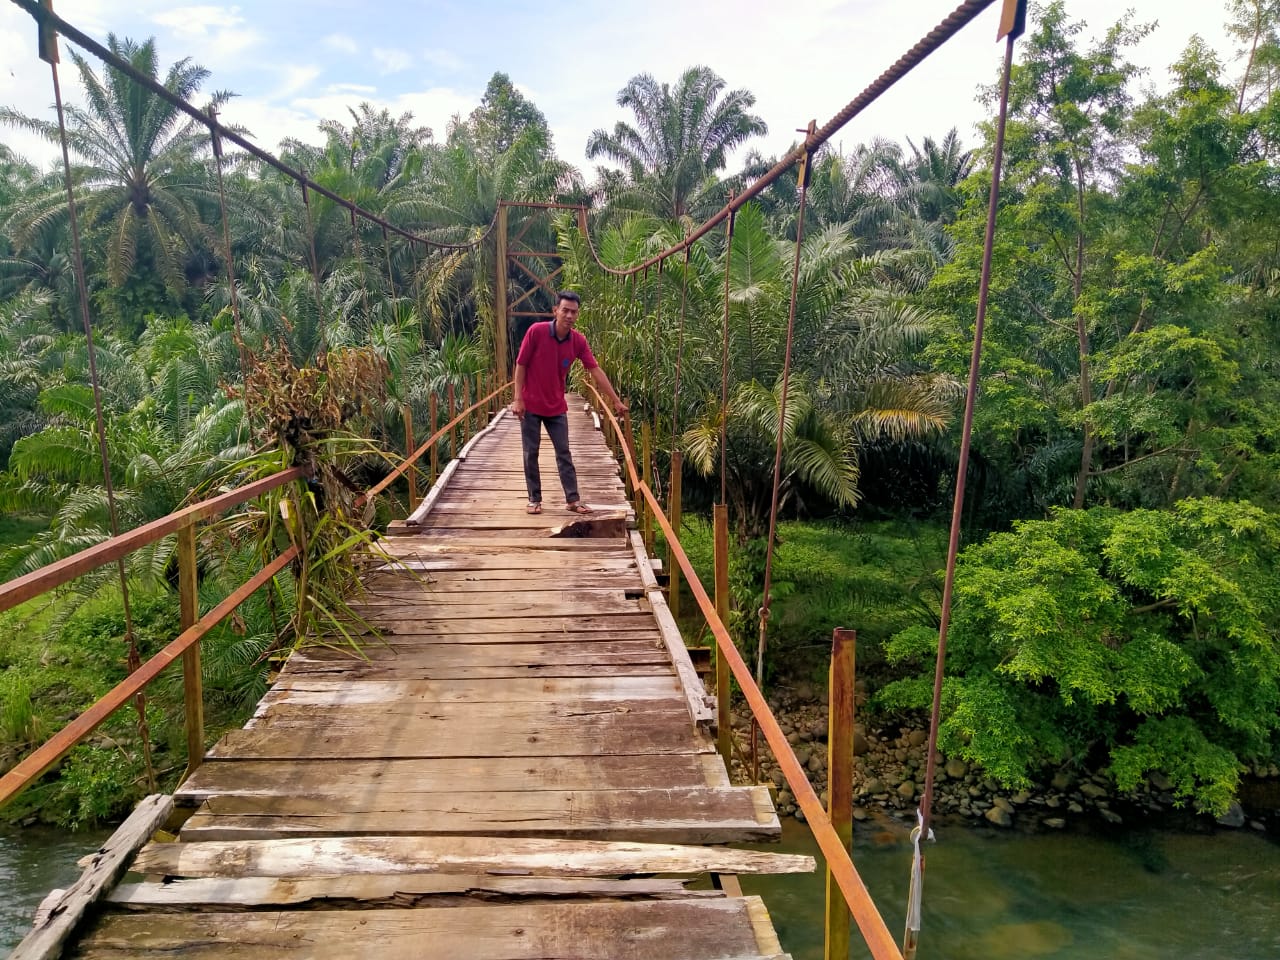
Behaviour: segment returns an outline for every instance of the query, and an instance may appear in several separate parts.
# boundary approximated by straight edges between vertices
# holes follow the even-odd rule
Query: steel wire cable
[[[87,286],[65,120],[58,69],[58,51],[55,37],[47,51],[50,65],[58,124],[70,229],[73,247],[73,263],[77,286],[81,317],[86,337],[87,358],[95,412],[95,423],[107,503],[110,529],[113,537],[119,537],[119,522],[102,403],[102,394],[96,360],[96,348],[89,311]],[[128,673],[133,674],[141,667],[124,559],[118,558],[116,564],[120,585],[125,627]],[[143,751],[148,787],[153,793],[156,788],[156,779],[152,758],[145,692],[139,691],[133,700],[138,717],[137,726]]]
[[[364,209],[308,178],[304,172],[290,166],[230,128],[223,125],[154,79],[148,76],[61,17],[35,0],[9,0],[36,20],[43,28],[55,30],[140,86],[174,106],[224,139],[232,142],[257,159],[323,196],[359,217],[406,238],[419,241],[441,250],[454,251],[473,250],[485,241],[496,222],[496,214],[481,236],[467,243],[457,244],[439,242],[408,231]]]

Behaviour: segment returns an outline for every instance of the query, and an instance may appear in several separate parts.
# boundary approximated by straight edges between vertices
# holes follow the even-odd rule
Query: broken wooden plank
[[[699,874],[711,872],[741,874],[807,873],[815,871],[814,857],[727,848],[644,843],[528,838],[448,837],[358,837],[196,842],[192,843],[150,843],[140,851],[129,869],[142,874],[182,877],[273,877],[342,876],[376,874],[467,873],[570,877],[593,877],[644,874]]]

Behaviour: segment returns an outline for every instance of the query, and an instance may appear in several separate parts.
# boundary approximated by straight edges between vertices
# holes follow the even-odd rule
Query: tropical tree
[[[169,103],[107,67],[100,76],[87,60],[72,51],[88,105],[66,107],[67,135],[71,151],[84,163],[73,171],[86,228],[99,236],[106,254],[107,277],[114,287],[123,287],[130,278],[145,283],[144,275],[155,271],[169,296],[176,300],[186,287],[187,256],[208,243],[207,231],[201,220],[199,204],[216,200],[202,163],[210,144],[205,128]],[[65,210],[66,196],[55,190],[18,204],[10,218],[16,240],[22,244]],[[160,65],[153,37],[142,44],[108,35],[108,48],[145,76],[160,81]],[[170,66],[162,81],[166,89],[184,99],[194,98],[210,72],[185,58]],[[58,142],[58,124],[1,108],[0,121],[32,131]],[[216,92],[209,105],[217,107],[229,99],[230,93]],[[137,305],[124,300],[119,306],[137,313]]]
[[[624,187],[611,198],[617,207],[677,220],[704,206],[717,184],[716,175],[726,167],[731,152],[754,136],[767,134],[766,122],[748,111],[755,105],[755,96],[743,88],[725,92],[726,82],[705,65],[688,68],[674,86],[658,83],[649,73],[634,76],[618,94],[617,104],[635,114],[636,126],[619,120],[611,133],[599,128],[590,135],[585,152],[590,159],[602,157],[621,166],[628,177]]]

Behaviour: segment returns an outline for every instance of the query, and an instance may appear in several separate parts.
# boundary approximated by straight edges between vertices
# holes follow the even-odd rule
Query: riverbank
[[[1120,794],[1106,775],[1095,771],[1058,770],[1048,781],[1020,790],[1009,790],[959,758],[938,758],[932,804],[935,822],[982,824],[1001,829],[1037,832],[1100,824],[1120,831],[1127,825],[1162,825],[1184,830],[1239,829],[1280,837],[1280,768],[1274,764],[1249,770],[1238,799],[1226,814],[1216,819],[1179,806],[1168,779],[1155,772],[1134,794]],[[927,759],[927,719],[871,717],[855,724],[854,817],[856,821],[913,825],[924,787]],[[827,753],[828,715],[824,692],[805,682],[778,687],[769,697],[770,707],[824,805],[827,799]],[[779,766],[761,737],[760,779],[775,786],[778,814],[804,820]],[[742,711],[733,719],[740,757],[750,756],[750,718]],[[866,686],[859,680],[857,698],[860,714],[866,699]],[[741,759],[734,774],[740,781],[751,778]]]

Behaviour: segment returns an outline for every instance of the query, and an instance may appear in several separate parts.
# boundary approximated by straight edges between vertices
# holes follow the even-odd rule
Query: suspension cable
[[[140,86],[164,100],[223,138],[232,142],[257,159],[348,210],[353,214],[408,239],[415,239],[441,250],[473,250],[482,243],[496,222],[496,214],[483,235],[468,243],[456,244],[437,242],[410,232],[364,209],[308,178],[305,172],[292,167],[256,145],[233,129],[222,124],[102,45],[36,0],[10,0],[36,20],[42,28],[55,30]]]
[[[210,138],[218,187],[220,216],[223,236],[223,253],[229,288],[229,299],[232,312],[234,336],[237,347],[242,384],[247,378],[247,365],[246,348],[242,338],[241,319],[226,204],[223,170],[224,153],[220,135],[215,127],[210,127]],[[215,105],[209,105],[208,112],[211,118],[216,123],[217,111]]]
[[[101,390],[96,361],[96,349],[88,303],[88,294],[70,161],[64,109],[57,66],[59,58],[56,34],[48,38],[47,48],[42,42],[42,55],[50,64],[64,170],[64,178],[73,248],[74,269],[79,297],[81,318],[86,338],[88,366],[94,401],[96,430],[108,508],[109,524],[113,538],[119,536],[119,524],[103,410]],[[120,557],[116,562],[121,592],[127,650],[127,665],[130,675],[142,666],[137,644],[124,559]],[[140,690],[134,698],[139,736],[143,751],[148,787],[153,793],[156,788],[156,779],[152,759],[145,693]]]
[[[786,428],[786,411],[798,294],[799,269],[802,250],[809,174],[812,155],[807,153],[801,164],[796,237],[779,407],[769,526],[766,548],[762,603],[759,613],[759,635],[756,666],[756,684],[763,687],[763,668],[771,600],[771,579],[779,500],[783,445]],[[811,136],[814,125],[811,121],[809,128]]]
[[[639,264],[624,268],[609,267],[601,261],[588,234],[587,245],[598,266],[605,272],[617,275],[629,275],[674,255],[694,243],[831,139],[841,128],[875,101],[997,0],[965,0],[957,8],[914,45],[824,125],[808,133],[805,141],[790,152],[740,194],[731,198],[722,209],[685,236],[683,242],[660,252]],[[13,0],[27,5],[31,0]]]

